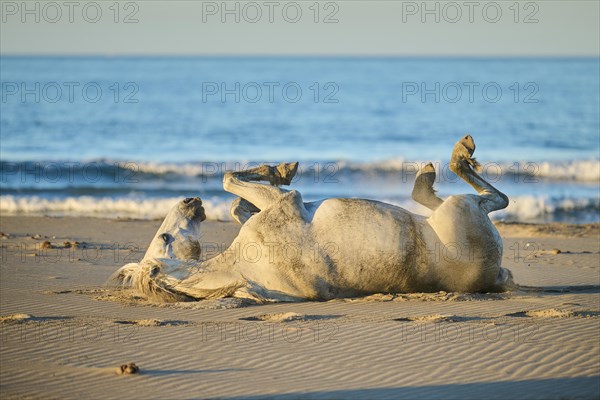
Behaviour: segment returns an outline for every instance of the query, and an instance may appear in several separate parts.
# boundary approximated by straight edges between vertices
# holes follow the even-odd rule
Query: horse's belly
[[[421,218],[401,208],[373,201],[354,199],[330,199],[319,204],[313,211],[312,230],[317,243],[332,266],[331,274],[339,290],[352,289],[359,293],[411,290],[422,278],[425,268],[421,263],[424,259],[424,244],[421,238]]]

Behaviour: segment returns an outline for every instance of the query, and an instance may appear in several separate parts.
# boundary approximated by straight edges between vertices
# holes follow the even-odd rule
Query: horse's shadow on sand
[[[556,294],[573,293],[596,294],[600,293],[600,285],[587,285],[565,286],[562,285],[558,286],[526,286],[520,285],[517,290],[523,292],[545,294]]]
[[[267,399],[281,399],[285,400],[298,399],[450,399],[459,399],[464,400],[524,398],[533,399],[569,399],[582,398],[596,399],[600,397],[600,382],[597,376],[591,377],[581,377],[546,379],[536,379],[513,381],[504,381],[480,382],[461,384],[454,384],[361,389],[353,389],[322,391],[306,391],[279,394],[275,395],[271,394],[237,397],[233,396],[226,399],[233,399],[242,398],[250,400]]]

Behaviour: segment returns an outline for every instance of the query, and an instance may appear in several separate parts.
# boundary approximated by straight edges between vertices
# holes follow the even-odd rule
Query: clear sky
[[[600,55],[599,0],[579,1],[558,0],[526,1],[509,0],[505,1],[369,1],[365,0],[317,1],[173,1],[153,0],[116,2],[112,0],[82,1],[9,1],[1,0],[0,53],[5,54],[199,55],[339,55],[506,56]]]

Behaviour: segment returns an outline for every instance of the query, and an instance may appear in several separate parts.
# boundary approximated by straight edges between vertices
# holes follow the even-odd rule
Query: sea
[[[481,175],[510,198],[509,208],[491,213],[492,220],[583,223],[600,221],[600,62],[598,58],[438,58],[382,57],[221,57],[1,56],[0,63],[1,84],[0,149],[0,215],[90,216],[108,218],[162,218],[179,198],[201,196],[209,219],[230,220],[229,208],[234,196],[222,190],[222,175],[227,170],[241,170],[261,164],[300,161],[299,172],[289,188],[299,190],[306,202],[329,197],[364,198],[387,202],[426,215],[430,212],[410,199],[415,172],[427,162],[433,162],[438,173],[435,185],[439,196],[476,192],[447,168],[454,143],[468,132],[478,145],[474,155],[482,166]]]

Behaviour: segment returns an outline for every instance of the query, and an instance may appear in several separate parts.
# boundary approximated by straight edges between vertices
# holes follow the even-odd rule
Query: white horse
[[[333,198],[305,204],[299,192],[284,190],[274,185],[289,184],[297,169],[297,163],[281,164],[277,167],[263,166],[240,172],[226,172],[223,181],[224,189],[240,197],[233,203],[232,214],[242,226],[238,235],[227,250],[209,260],[200,261],[200,226],[205,217],[201,199],[189,198],[179,203],[169,212],[141,262],[125,265],[113,275],[114,279],[132,286],[142,293],[159,301],[174,301],[226,297],[248,298],[263,301],[280,301],[321,300],[378,293],[452,291],[468,292],[501,291],[513,280],[510,271],[501,267],[502,241],[497,230],[488,217],[489,212],[505,208],[509,199],[476,173],[477,162],[471,157],[475,149],[473,138],[468,135],[457,142],[452,153],[450,169],[474,188],[478,193],[451,196],[444,200],[436,196],[433,186],[435,171],[431,162],[418,172],[411,198],[434,211],[429,218],[413,214],[399,207],[376,201],[360,199]],[[260,184],[255,181],[268,181],[271,185]]]

